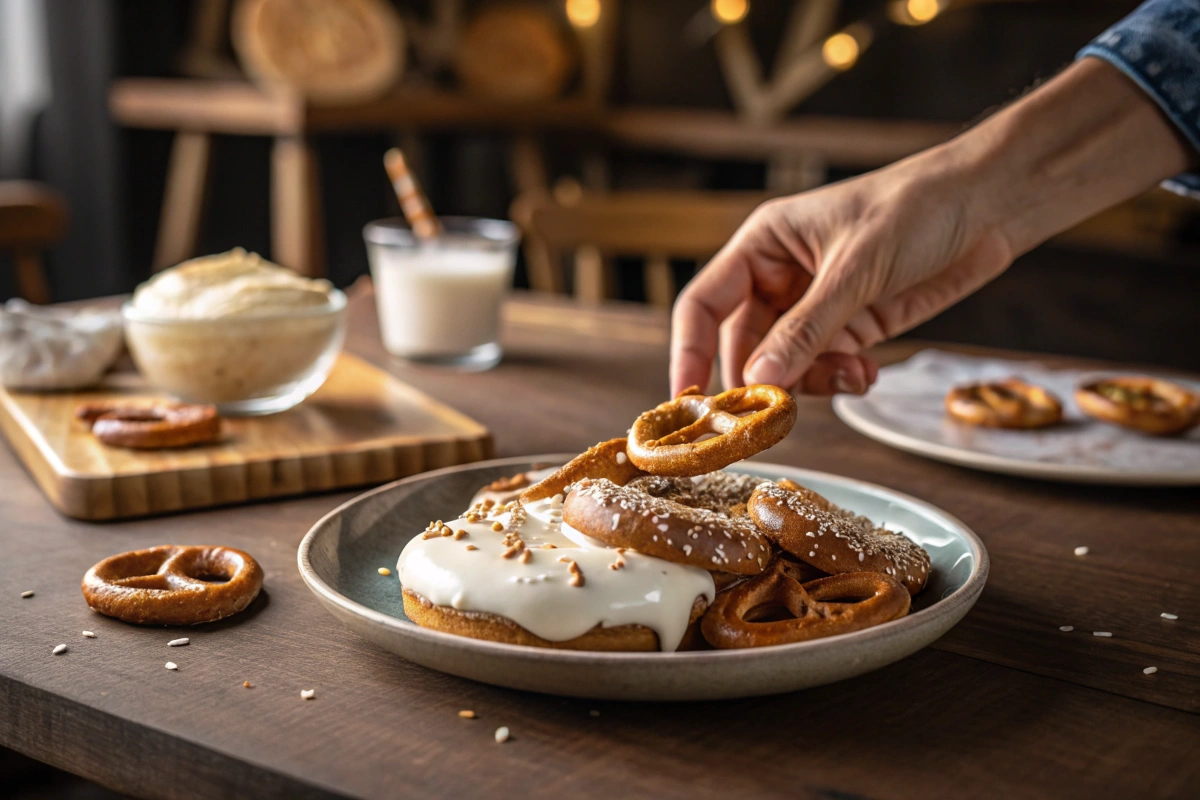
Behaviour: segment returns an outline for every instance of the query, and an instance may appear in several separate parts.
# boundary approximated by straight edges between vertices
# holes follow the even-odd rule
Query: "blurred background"
[[[439,213],[517,218],[527,236],[516,285],[594,303],[612,299],[668,307],[677,291],[759,201],[868,171],[950,137],[1068,64],[1078,48],[1137,5],[1133,0],[534,0],[523,3],[456,0],[0,0],[0,292],[41,302],[75,300],[127,292],[155,271],[195,255],[245,246],[299,271],[347,286],[367,271],[362,224],[400,211],[380,161],[385,148],[401,145]],[[1196,323],[1200,286],[1200,228],[1197,204],[1159,189],[1098,217],[1023,257],[1004,277],[912,334],[927,338],[1200,368]],[[107,793],[0,750],[0,773],[9,797],[103,797]]]
[[[476,0],[0,0],[0,288],[4,295],[63,301],[127,292],[156,270],[194,255],[245,246],[293,268],[346,286],[368,270],[360,230],[366,221],[399,213],[380,158],[387,147],[402,145],[439,213],[517,218],[527,236],[516,285],[593,302],[614,298],[668,307],[676,291],[758,202],[878,167],[951,136],[1068,64],[1079,47],[1136,6],[1134,0],[534,0],[519,3]],[[1200,368],[1194,319],[1199,287],[1197,207],[1192,201],[1157,189],[1044,245],[983,292],[913,333],[928,338]]]

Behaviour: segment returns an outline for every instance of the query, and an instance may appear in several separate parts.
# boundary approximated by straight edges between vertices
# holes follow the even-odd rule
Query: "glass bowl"
[[[127,343],[137,367],[149,383],[185,402],[215,404],[222,415],[244,416],[276,413],[294,407],[318,389],[325,381],[340,352],[345,336],[346,296],[334,288],[327,305],[277,313],[209,319],[178,319],[156,318],[140,312],[127,301],[122,308]]]

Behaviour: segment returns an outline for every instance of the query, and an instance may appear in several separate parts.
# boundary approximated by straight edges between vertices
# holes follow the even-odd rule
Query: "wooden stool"
[[[49,302],[50,296],[41,261],[40,252],[59,239],[66,228],[67,215],[65,204],[55,192],[40,184],[22,181],[2,181],[0,185],[0,249],[11,251],[14,259],[18,290],[21,296],[30,302],[42,304]]]
[[[555,291],[562,283],[560,274],[563,253],[573,253],[575,296],[584,301],[597,302],[608,296],[609,276],[605,274],[604,261],[606,256],[641,256],[646,259],[645,280],[647,298],[654,306],[670,307],[677,291],[668,260],[673,257],[706,260],[718,251],[756,207],[769,196],[755,192],[648,191],[583,192],[562,202],[547,192],[524,192],[512,204],[511,214],[526,236],[526,257],[533,289]]]

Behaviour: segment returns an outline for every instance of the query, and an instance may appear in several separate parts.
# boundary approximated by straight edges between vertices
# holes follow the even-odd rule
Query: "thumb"
[[[778,320],[748,361],[743,375],[747,384],[760,383],[777,385],[789,389],[798,383],[817,357],[824,352],[837,333],[841,331],[858,310],[854,292],[847,285],[831,286],[825,281],[817,280],[792,308]]]

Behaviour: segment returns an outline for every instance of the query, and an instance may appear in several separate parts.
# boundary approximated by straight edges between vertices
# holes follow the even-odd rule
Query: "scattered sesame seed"
[[[1099,637],[1111,638],[1114,635],[1110,632],[1104,631],[1094,631],[1092,635]]]
[[[504,530],[504,526],[500,521],[496,521],[491,526],[494,531],[499,532]]]
[[[82,631],[82,636],[86,638],[95,638],[96,636],[94,632],[85,630],[86,631]]]
[[[302,699],[307,700],[312,700],[315,696],[315,690],[311,689],[305,689],[300,691],[300,695]]]
[[[466,719],[475,719],[477,715],[473,710],[460,710],[458,713],[458,717]]]
[[[1153,666],[1150,666],[1143,669],[1143,673],[1147,675],[1153,674],[1157,672],[1157,667]]]
[[[252,684],[248,681],[244,681],[242,685],[243,687],[248,689],[252,688]]]
[[[182,638],[175,639],[168,642],[168,647],[172,647],[185,646],[191,642],[188,638],[184,637]]]
[[[510,732],[508,727],[501,726],[496,730],[494,735],[496,743],[505,743],[510,737]]]
[[[597,710],[589,710],[589,715],[593,717],[599,717],[601,713]]]
[[[1063,632],[1070,632],[1074,630],[1074,627],[1069,625],[1059,626],[1059,630]]]
[[[475,545],[471,544],[467,544],[464,548],[468,551],[473,551],[478,549]]]
[[[165,668],[168,670],[174,671],[178,669],[178,665],[174,662],[169,661],[165,663]]]
[[[1160,615],[1161,618],[1167,620],[1178,620],[1178,615],[1166,612],[1162,612]]]
[[[26,599],[33,597],[35,594],[35,592],[31,590],[21,592],[20,597]]]
[[[52,651],[53,655],[59,655],[64,653],[68,651],[68,646],[64,643],[65,644],[60,644],[54,647]]]
[[[1089,550],[1088,546],[1081,546],[1074,548],[1074,554],[1077,556],[1084,556],[1088,554]]]
[[[391,570],[386,567],[381,567],[376,571],[382,576],[388,576],[391,574]]]

